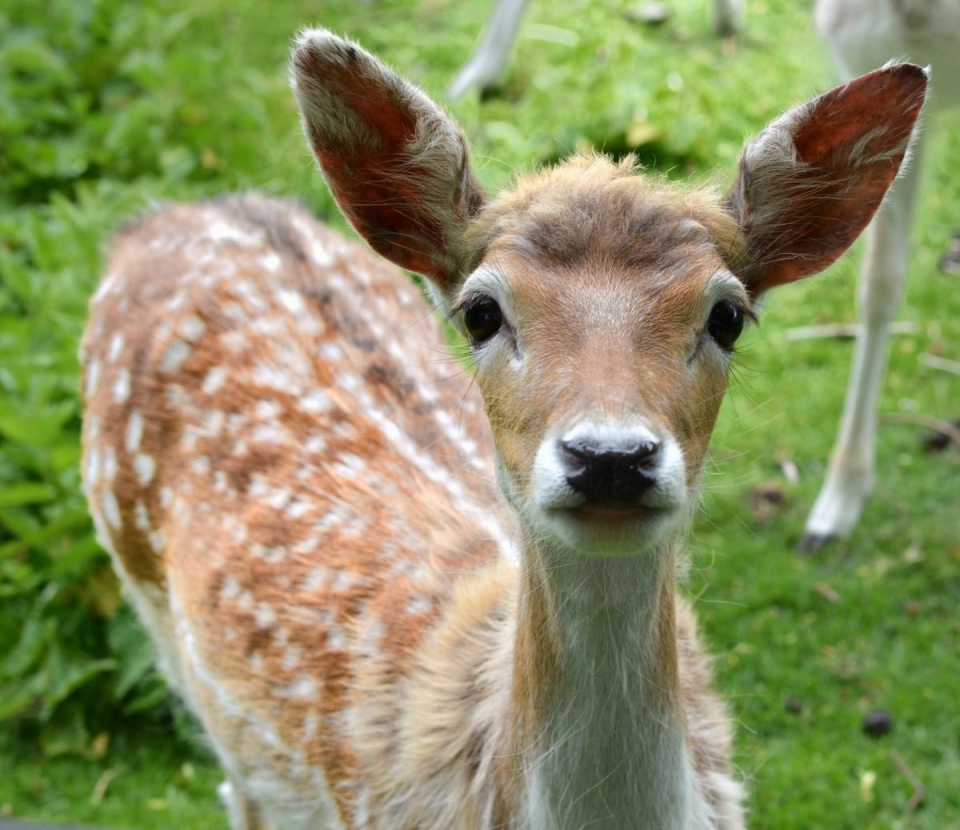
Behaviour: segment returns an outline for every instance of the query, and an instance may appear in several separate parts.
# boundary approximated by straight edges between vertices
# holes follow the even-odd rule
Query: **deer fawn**
[[[825,481],[807,521],[800,549],[812,553],[831,540],[848,534],[857,525],[864,502],[874,486],[877,413],[889,338],[889,328],[902,302],[908,270],[909,240],[920,173],[922,133],[918,133],[912,148],[913,159],[889,194],[866,232],[866,249],[859,289],[862,332],[858,338],[842,422]],[[904,57],[932,67],[934,88],[928,112],[960,103],[960,0],[818,0],[814,22],[828,44],[841,75],[847,80],[892,58]]]
[[[173,684],[200,719],[229,777],[223,789],[234,828],[433,830],[560,830],[587,826],[668,830],[744,827],[741,786],[731,772],[729,718],[712,692],[692,613],[675,589],[680,540],[694,508],[706,451],[738,335],[767,289],[820,271],[848,247],[869,220],[900,167],[926,91],[925,72],[907,63],[883,68],[788,111],[745,149],[733,188],[725,198],[676,187],[594,155],[521,179],[514,191],[489,199],[472,175],[462,134],[437,105],[362,49],[325,31],[301,34],[291,68],[309,142],[343,211],[378,254],[426,277],[439,308],[467,337],[476,367],[473,381],[446,359],[441,329],[402,274],[285,203],[250,197],[166,208],[124,231],[115,241],[83,344],[86,396],[84,479],[95,522]],[[492,490],[496,479],[509,509],[501,509]]]

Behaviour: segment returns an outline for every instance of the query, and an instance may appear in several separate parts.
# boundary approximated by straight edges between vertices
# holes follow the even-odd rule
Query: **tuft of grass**
[[[78,485],[77,342],[111,229],[153,203],[253,187],[302,199],[319,215],[346,231],[306,151],[284,72],[290,38],[301,25],[321,24],[358,39],[437,98],[473,46],[490,8],[486,0],[272,2],[268,10],[252,0],[147,0],[133,5],[114,0],[13,0],[0,9],[0,370],[0,768],[0,814],[136,828],[227,826],[212,789],[220,774],[195,730],[152,667],[150,646],[120,598],[105,556],[94,543]],[[956,449],[932,456],[919,447],[923,429],[906,423],[882,422],[876,492],[855,535],[809,560],[793,552],[816,491],[840,415],[851,348],[846,341],[787,342],[788,327],[855,319],[855,252],[824,276],[772,294],[759,327],[746,337],[714,440],[702,511],[691,544],[694,565],[689,586],[717,660],[718,682],[739,721],[737,762],[750,785],[753,828],[960,828],[960,713],[955,656],[960,652],[960,471]],[[507,185],[515,173],[590,146],[617,154],[636,152],[647,168],[723,188],[743,140],[789,105],[833,84],[832,72],[802,3],[753,0],[740,43],[714,41],[705,0],[674,0],[669,23],[655,30],[631,20],[632,0],[571,0],[564,4],[533,3],[501,94],[483,102],[468,97],[449,107],[472,140],[474,162],[490,190]],[[900,318],[918,323],[917,333],[894,338],[881,413],[959,417],[960,380],[918,362],[925,351],[960,360],[960,290],[936,263],[960,221],[960,120],[954,115],[932,126],[912,258],[912,280]],[[876,707],[892,713],[894,731],[879,740],[862,734],[861,718]],[[914,812],[904,764],[923,782],[927,798]],[[796,465],[798,482],[783,477],[784,460]]]

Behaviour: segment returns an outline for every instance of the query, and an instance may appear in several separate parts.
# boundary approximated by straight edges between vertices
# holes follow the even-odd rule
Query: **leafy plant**
[[[263,72],[245,68],[215,38],[181,47],[185,32],[204,23],[199,12],[156,0],[131,5],[120,0],[14,0],[0,8],[0,178],[0,719],[39,733],[48,752],[81,751],[117,708],[131,716],[171,719],[165,685],[153,667],[152,646],[121,602],[119,588],[105,553],[96,542],[79,485],[80,431],[77,348],[89,298],[101,270],[103,245],[115,227],[163,196],[187,198],[245,182],[264,158],[259,144],[268,133]],[[229,89],[221,92],[211,80],[230,77]]]
[[[29,0],[12,0],[0,9],[0,135],[4,135],[4,151],[0,156],[0,206],[46,202],[54,192],[73,196],[79,183],[105,178],[128,182],[143,177],[162,177],[167,185],[186,181],[224,184],[224,172],[254,169],[263,155],[255,140],[268,134],[263,86],[282,85],[282,72],[270,77],[247,68],[214,37],[187,50],[179,47],[188,29],[208,26],[199,9],[175,8],[163,0],[146,0],[135,5],[117,0],[52,0],[41,5]],[[214,78],[230,79],[226,90],[216,90],[209,81]]]
[[[83,750],[89,736],[117,705],[132,711],[156,706],[165,688],[152,668],[152,648],[120,600],[117,581],[94,535],[79,484],[79,426],[77,344],[86,304],[100,266],[98,239],[143,197],[139,192],[117,198],[116,189],[103,181],[96,186],[79,185],[76,203],[54,193],[50,205],[15,210],[0,220],[0,234],[7,243],[0,251],[0,526],[0,720],[28,717],[41,729],[42,739],[50,751]]]

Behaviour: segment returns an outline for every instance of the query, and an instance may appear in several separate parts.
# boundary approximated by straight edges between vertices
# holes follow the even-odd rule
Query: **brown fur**
[[[333,366],[315,359],[323,343],[336,343],[345,351],[339,365],[390,381],[367,388],[437,464],[469,481],[468,460],[438,433],[418,401],[419,380],[404,384],[412,369],[364,346],[365,332],[349,309],[371,307],[374,296],[390,304],[384,325],[418,353],[415,372],[427,376],[444,409],[452,411],[484,457],[490,444],[470,378],[443,356],[443,339],[421,301],[399,276],[353,244],[340,241],[290,205],[247,199],[165,209],[128,230],[116,242],[83,346],[85,365],[100,364],[98,382],[87,395],[86,444],[87,492],[105,544],[112,550],[130,591],[151,604],[166,628],[153,634],[174,647],[184,693],[235,775],[258,767],[264,753],[298,792],[308,787],[294,760],[323,768],[346,824],[357,807],[356,780],[369,782],[368,802],[385,828],[487,827],[481,816],[514,814],[522,752],[546,703],[523,705],[548,689],[552,666],[541,647],[510,646],[520,596],[532,623],[523,631],[545,633],[552,615],[548,597],[534,590],[515,591],[512,568],[493,562],[494,548],[479,521],[450,510],[447,497],[391,451],[346,390],[338,389]],[[149,585],[177,596],[177,613],[196,624],[194,647],[208,673],[247,712],[242,719],[229,713],[191,667],[168,607],[157,604]],[[159,368],[185,317],[203,319],[206,329],[173,378]],[[135,410],[144,414],[140,449],[155,455],[156,473],[142,486],[123,438]],[[377,478],[365,483],[338,480],[326,465],[350,451],[377,461]],[[323,334],[308,334],[276,299],[280,287],[297,293],[311,315],[327,327]],[[298,405],[298,394],[325,388],[334,402],[321,421]],[[281,432],[268,441],[254,437],[262,422],[252,414],[263,403],[275,404]],[[90,458],[112,447],[119,461],[115,477],[89,476]],[[210,229],[223,221],[256,241],[252,246],[210,239]],[[492,473],[474,476],[470,489],[486,510],[493,510]],[[681,652],[681,675],[704,679],[693,638]],[[140,378],[120,405],[113,394],[118,373],[135,365]],[[726,770],[725,732],[719,744],[697,754],[709,769]],[[256,360],[279,371],[288,389],[265,386],[250,369]],[[151,528],[166,534],[161,550],[153,550],[135,518],[142,502]],[[337,505],[351,506],[340,522],[318,537],[315,522]],[[250,327],[278,316],[283,338],[268,342]],[[446,786],[460,793],[431,825],[427,819]],[[216,367],[227,367],[229,382],[207,394],[202,390]],[[393,548],[394,564],[407,562],[417,576],[389,577],[387,550]],[[103,508],[111,492],[118,500],[121,529],[112,527]],[[308,252],[315,243],[335,252],[333,262],[321,268]],[[404,493],[402,536],[385,510]],[[268,725],[282,743],[272,748],[247,719]],[[305,678],[316,684],[316,700],[290,694]],[[321,564],[330,572],[328,583],[308,588],[309,575]],[[307,441],[321,433],[327,442],[319,456],[306,450]],[[118,332],[126,337],[122,354],[111,361],[111,339]],[[258,263],[274,253],[283,267],[273,276]],[[516,707],[517,730],[500,720],[502,707]],[[409,605],[418,594],[429,598],[429,607],[410,614]],[[377,494],[379,481],[400,488],[385,501]],[[350,515],[368,522],[360,536],[349,531]],[[366,645],[372,626],[383,630],[373,653]],[[312,506],[300,519],[285,512],[300,503]],[[213,434],[210,412],[223,412],[223,425]],[[332,584],[339,571],[353,575],[341,589]],[[356,729],[348,731],[343,714],[355,711]],[[331,273],[346,279],[346,285],[330,290]],[[353,437],[336,437],[338,425],[348,423]],[[177,493],[174,502],[162,505],[164,487]],[[313,717],[317,729],[306,739],[303,725]],[[255,288],[247,296],[236,287],[243,280]],[[217,255],[199,266],[190,258]],[[367,287],[356,276],[364,272],[373,280]],[[216,273],[224,261],[234,274]]]

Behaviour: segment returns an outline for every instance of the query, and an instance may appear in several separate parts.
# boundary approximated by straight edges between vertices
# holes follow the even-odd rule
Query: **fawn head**
[[[479,385],[496,442],[499,484],[529,533],[564,548],[608,555],[635,553],[659,546],[681,522],[695,501],[705,453],[724,391],[735,342],[767,289],[820,272],[842,254],[868,223],[900,168],[926,94],[926,73],[912,64],[889,65],[788,111],[743,150],[733,187],[723,198],[674,186],[598,156],[583,156],[520,180],[514,190],[489,199],[471,172],[466,143],[454,121],[428,97],[357,46],[320,29],[301,33],[292,62],[292,78],[310,145],[344,214],[373,248],[392,262],[425,276],[434,298],[470,343]]]

